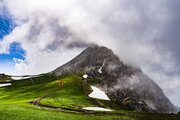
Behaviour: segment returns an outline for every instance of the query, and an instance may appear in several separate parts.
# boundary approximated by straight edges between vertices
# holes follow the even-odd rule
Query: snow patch
[[[88,78],[88,76],[89,75],[85,74],[83,76],[84,79]]]
[[[16,80],[22,80],[32,78],[37,77],[39,76],[28,76],[24,77],[23,76],[19,77],[11,77],[11,79]]]
[[[89,97],[94,98],[105,100],[111,100],[109,98],[105,93],[105,92],[94,86],[91,86],[91,87],[93,91],[93,92],[89,94]]]
[[[11,79],[16,80],[21,80],[25,78],[23,77],[11,77]]]
[[[98,69],[98,71],[101,75],[102,74],[102,67]]]
[[[85,107],[82,109],[87,110],[100,111],[113,111],[110,109],[108,109],[100,107]]]
[[[102,68],[103,68],[105,64],[105,60],[104,60],[102,65],[98,70],[99,73],[102,74]]]
[[[4,84],[0,84],[0,87],[10,86],[11,84],[12,83],[8,83]]]
[[[142,104],[144,103],[140,101],[137,103]]]

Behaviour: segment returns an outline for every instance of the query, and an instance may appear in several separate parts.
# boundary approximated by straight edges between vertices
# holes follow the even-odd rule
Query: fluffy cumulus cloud
[[[17,74],[35,74],[50,71],[61,65],[80,53],[85,48],[92,44],[97,44],[106,46],[114,50],[115,53],[125,62],[139,67],[162,87],[166,94],[172,101],[175,105],[179,105],[180,92],[177,90],[180,86],[180,76],[177,74],[180,73],[178,68],[179,64],[177,62],[180,57],[177,57],[177,50],[172,49],[174,44],[171,36],[167,37],[167,34],[171,34],[175,31],[167,29],[172,25],[172,21],[177,19],[176,12],[172,9],[174,4],[170,4],[168,0],[147,0],[149,1],[141,0],[98,0],[94,1],[90,0],[30,0],[5,0],[0,2],[0,11],[2,5],[6,6],[16,25],[12,32],[3,39],[0,43],[0,53],[8,53],[9,47],[12,42],[17,42],[21,44],[23,49],[26,51],[26,57],[24,61],[15,59],[15,70]],[[172,0],[172,3],[178,1],[176,0]]]

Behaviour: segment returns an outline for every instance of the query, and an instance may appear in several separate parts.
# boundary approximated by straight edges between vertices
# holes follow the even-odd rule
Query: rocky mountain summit
[[[113,52],[113,51],[105,47],[94,46],[88,48],[72,60],[69,62],[54,70],[53,73],[54,74],[58,76],[66,74],[82,73],[86,74],[90,77],[97,80],[95,83],[96,85],[106,92],[107,96],[109,97],[111,101],[117,101],[118,104],[130,109],[138,111],[154,112],[165,113],[176,112],[176,108],[174,106],[170,101],[165,95],[160,87],[152,80],[146,75],[144,74],[140,68],[137,68],[130,65],[128,65],[122,62]]]

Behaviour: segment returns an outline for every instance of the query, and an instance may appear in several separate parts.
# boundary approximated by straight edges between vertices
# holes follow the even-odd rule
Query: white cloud
[[[14,70],[14,66],[10,61],[6,61],[4,62],[0,61],[0,75],[2,73],[11,74],[9,75],[14,74],[16,74],[16,71]]]
[[[0,1],[0,16],[2,13],[3,5],[3,1]]]
[[[176,105],[180,105],[177,101],[179,94],[175,88],[180,85],[180,82],[178,82],[179,76],[175,74],[174,76],[169,77],[169,73],[176,72],[176,60],[172,52],[167,49],[169,48],[164,48],[162,36],[167,27],[172,16],[168,8],[167,0],[157,0],[159,1],[151,0],[147,1],[143,0],[99,0],[95,1],[89,0],[67,0],[63,1],[57,0],[31,0],[27,1],[23,0],[6,0],[5,4],[9,11],[16,21],[18,25],[10,35],[6,36],[2,42],[0,42],[0,53],[7,53],[10,43],[15,41],[21,43],[23,48],[26,50],[26,59],[22,62],[16,62],[15,68],[18,74],[32,74],[50,71],[61,65],[69,60],[79,53],[84,49],[83,47],[70,49],[66,47],[75,42],[76,44],[80,43],[79,41],[86,43],[94,43],[107,46],[114,50],[120,57],[120,59],[128,63],[139,66],[161,86],[166,93]],[[176,87],[167,87],[168,80],[172,77],[171,83],[176,85]],[[168,91],[171,91],[176,94],[169,93]],[[158,42],[162,43],[159,46]]]

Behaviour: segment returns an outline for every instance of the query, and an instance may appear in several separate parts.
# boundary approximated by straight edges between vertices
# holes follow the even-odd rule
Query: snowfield
[[[22,80],[31,78],[38,77],[38,74],[37,76],[33,75],[35,76],[30,76],[22,77],[24,76],[18,77],[11,77],[11,79],[16,80]]]
[[[105,92],[94,86],[91,86],[91,87],[93,91],[93,92],[89,94],[89,97],[94,98],[105,100],[111,100],[109,98],[105,93]]]
[[[31,78],[29,77],[11,77],[11,79],[16,80],[21,80]]]
[[[100,107],[85,107],[82,109],[86,110],[99,111],[113,111],[110,109],[108,109]]]
[[[103,68],[105,64],[105,60],[104,60],[102,65],[98,70],[99,73],[102,74],[102,68]]]
[[[8,83],[4,84],[0,84],[0,87],[10,86],[11,84],[12,83]]]

